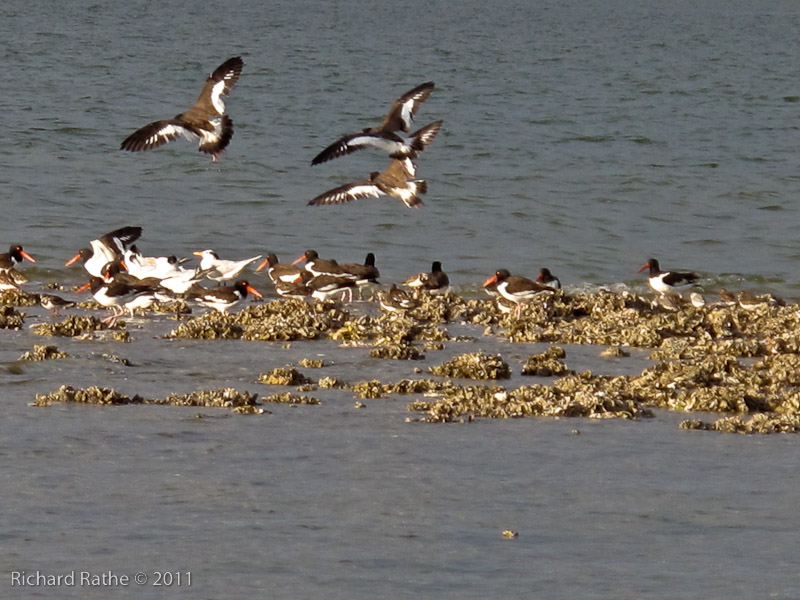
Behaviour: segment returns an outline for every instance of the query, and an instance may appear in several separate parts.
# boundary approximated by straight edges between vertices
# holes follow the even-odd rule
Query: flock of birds
[[[88,276],[88,282],[76,290],[79,294],[88,290],[99,304],[112,310],[112,314],[105,320],[113,323],[127,311],[132,318],[135,310],[147,308],[156,302],[182,299],[225,313],[239,304],[250,294],[260,298],[263,294],[240,276],[244,270],[261,259],[261,255],[239,260],[224,260],[212,249],[194,252],[201,262],[194,269],[183,266],[189,258],[143,256],[135,244],[143,232],[141,227],[128,226],[113,231],[89,242],[89,247],[81,249],[64,264],[70,266],[80,263]],[[278,294],[284,297],[323,299],[339,294],[352,300],[353,289],[360,289],[369,284],[377,284],[380,275],[373,252],[368,254],[363,264],[339,264],[335,259],[321,259],[315,250],[309,249],[292,263],[281,264],[275,254],[270,254],[257,266],[256,271],[266,271]],[[0,254],[0,290],[15,290],[28,281],[27,277],[15,267],[23,261],[36,262],[34,257],[19,245],[12,245],[7,253]],[[435,293],[446,291],[449,286],[449,279],[438,261],[433,263],[431,272],[414,275],[404,283],[413,290],[424,289]],[[379,294],[388,311],[408,306],[412,299],[394,285],[388,292]],[[54,311],[70,307],[75,304],[53,294],[39,294],[41,306]],[[205,280],[217,283],[211,287],[200,285]]]
[[[132,318],[135,310],[147,308],[156,302],[181,299],[224,313],[239,305],[250,294],[260,298],[264,295],[239,275],[263,257],[259,255],[239,260],[226,260],[210,249],[193,252],[201,261],[192,269],[183,265],[189,258],[143,256],[135,244],[142,234],[142,227],[126,226],[90,241],[89,247],[81,249],[64,264],[69,267],[80,262],[89,277],[88,282],[77,289],[78,293],[89,290],[96,301],[113,312],[104,320],[113,323],[127,311]],[[254,270],[265,270],[277,293],[283,297],[323,300],[341,294],[341,300],[352,301],[354,288],[360,292],[364,286],[380,283],[374,253],[368,253],[363,264],[340,264],[335,260],[321,258],[316,250],[309,249],[291,263],[280,263],[275,254],[269,254]],[[561,289],[561,281],[546,268],[542,268],[535,280],[512,274],[506,269],[498,270],[482,284],[487,293],[497,297],[498,308],[506,313],[513,310],[518,319],[526,304],[541,294],[551,294]],[[402,312],[416,307],[420,291],[436,294],[447,293],[450,282],[439,261],[433,261],[431,271],[415,274],[404,281],[407,291],[395,285],[377,292],[377,298],[382,309],[389,312]],[[667,309],[681,288],[695,285],[699,277],[693,272],[662,271],[657,260],[652,258],[639,270],[649,270],[648,283],[658,294],[659,302]],[[35,258],[19,245],[12,245],[7,253],[0,254],[0,290],[19,289],[28,279],[15,267],[25,260],[36,263]],[[41,306],[54,312],[75,304],[53,294],[39,294]],[[691,297],[693,305],[705,304],[701,295],[694,293]],[[748,301],[741,294],[737,301],[745,308]],[[201,286],[206,279],[217,286]],[[721,302],[728,301],[723,290]]]
[[[187,259],[142,256],[134,243],[142,234],[142,227],[122,227],[90,242],[90,248],[81,249],[65,266],[81,262],[90,280],[77,291],[90,290],[97,303],[112,309],[111,322],[128,312],[132,317],[136,309],[179,297],[224,313],[236,306],[250,294],[261,298],[263,294],[238,275],[262,257],[256,256],[241,260],[223,260],[211,248],[193,253],[201,259],[198,267],[188,268],[182,265]],[[409,133],[416,112],[436,87],[428,81],[398,97],[380,124],[340,138],[311,159],[312,167],[370,146],[388,152],[391,161],[385,170],[371,173],[367,179],[333,188],[310,200],[309,205],[338,204],[365,197],[394,196],[415,209],[423,203],[420,197],[428,191],[426,181],[413,179],[418,169],[414,161],[441,131],[442,120],[434,121],[403,138],[397,132]],[[178,137],[199,140],[199,151],[209,154],[215,163],[234,135],[232,119],[226,114],[223,98],[236,86],[244,65],[240,56],[226,60],[209,75],[197,100],[191,108],[173,118],[151,122],[122,141],[121,150],[138,151],[159,147]],[[269,254],[255,270],[266,270],[279,296],[322,299],[339,294],[352,300],[352,291],[378,282],[379,273],[372,253],[367,254],[364,264],[339,264],[334,260],[320,258],[316,250],[308,250],[291,264],[280,264],[275,254]],[[561,288],[561,282],[545,267],[534,280],[500,269],[483,283],[484,290],[498,298],[498,307],[519,317],[525,304],[541,294],[553,293]],[[412,294],[394,285],[377,293],[382,309],[389,311],[403,311],[415,307],[418,290],[440,293],[449,289],[449,280],[439,261],[434,261],[430,272],[417,274],[405,281]],[[677,309],[676,290],[696,283],[698,276],[693,272],[662,271],[657,260],[650,258],[639,271],[649,270],[648,284],[659,294],[657,300],[664,308]],[[24,260],[36,260],[19,245],[12,245],[7,253],[0,254],[0,290],[16,289],[28,280],[14,267]],[[41,305],[54,311],[74,304],[51,294],[40,294]],[[732,300],[747,308],[752,304],[744,294]],[[697,306],[706,304],[700,294],[692,293],[691,302]],[[199,285],[205,279],[218,283],[215,288]],[[724,289],[720,302],[731,303]]]
[[[405,93],[395,101],[379,126],[366,128],[361,132],[344,136],[327,147],[312,160],[311,165],[317,165],[367,147],[378,148],[388,153],[391,161],[383,171],[372,172],[366,179],[336,187],[321,194],[309,201],[309,205],[339,204],[367,197],[393,196],[403,201],[407,207],[419,208],[422,204],[421,196],[427,192],[427,181],[414,179],[417,167],[414,161],[433,140],[441,129],[442,121],[436,120],[403,138],[397,132],[409,133],[415,114],[419,107],[430,95],[436,86],[433,82],[426,82]],[[198,140],[199,150],[211,155],[212,161],[217,162],[221,154],[231,142],[234,132],[232,119],[226,114],[223,97],[228,95],[237,83],[244,65],[241,57],[234,57],[227,60],[210,74],[195,104],[189,109],[173,118],[155,121],[135,131],[122,142],[121,150],[138,151],[156,148],[182,136],[190,140]]]

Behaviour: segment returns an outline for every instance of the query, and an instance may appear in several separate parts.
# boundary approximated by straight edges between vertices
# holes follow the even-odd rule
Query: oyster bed
[[[719,304],[696,308],[687,303],[667,306],[631,292],[616,293],[603,290],[584,294],[558,293],[529,303],[518,320],[499,309],[493,299],[466,299],[451,293],[440,296],[422,295],[415,307],[402,314],[382,314],[375,303],[307,302],[283,299],[254,304],[234,314],[211,312],[195,317],[185,314],[185,306],[159,318],[181,320],[163,338],[167,340],[238,340],[242,343],[333,341],[344,347],[362,347],[374,360],[409,361],[409,371],[421,376],[389,381],[369,379],[349,383],[331,375],[331,366],[317,359],[306,358],[299,362],[303,370],[326,368],[324,376],[314,378],[290,365],[252,376],[256,384],[293,387],[297,391],[264,396],[263,401],[295,404],[318,404],[326,401],[303,395],[307,391],[331,389],[349,390],[355,399],[408,396],[409,421],[446,422],[533,416],[641,419],[653,416],[653,408],[687,412],[730,413],[713,421],[685,420],[681,428],[741,433],[797,432],[800,426],[800,345],[795,334],[800,326],[798,305],[784,305],[769,298],[749,309]],[[256,394],[225,390],[154,399],[130,397],[105,388],[72,389],[66,386],[51,394],[37,396],[36,406],[65,402],[164,404],[229,407],[244,412],[264,412]],[[132,336],[121,319],[110,329],[95,316],[70,314],[61,320],[32,327],[38,335],[130,341]],[[633,349],[647,352],[651,365],[634,375],[602,375],[570,369],[570,346],[597,346],[597,353],[623,365]],[[20,329],[27,315],[13,307],[30,305],[29,294],[3,294],[0,300],[0,328]],[[529,357],[519,366],[502,353],[480,350],[481,341],[499,341]],[[435,361],[436,352],[469,345],[471,350],[442,361]],[[51,345],[21,360],[63,357]],[[454,335],[461,325],[484,330],[481,336]],[[518,373],[533,382],[522,385],[502,385]],[[543,352],[525,352],[524,347],[531,343],[552,345]],[[416,362],[426,358],[436,363],[426,369],[415,367]]]

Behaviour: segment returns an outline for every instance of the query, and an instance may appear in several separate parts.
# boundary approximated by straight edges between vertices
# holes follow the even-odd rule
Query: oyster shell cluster
[[[453,335],[453,325],[477,325],[484,328],[484,336],[498,337],[519,350],[521,344],[544,343],[552,346],[524,361],[518,374],[551,378],[544,382],[507,388],[497,384],[456,383],[460,380],[506,381],[517,368],[498,353],[467,352],[428,369],[433,379],[407,379],[394,383],[369,380],[348,384],[327,371],[315,381],[289,366],[262,374],[258,381],[270,385],[287,385],[302,389],[348,389],[356,399],[381,398],[393,395],[418,396],[409,401],[410,420],[444,422],[534,416],[638,419],[653,416],[653,409],[723,413],[717,421],[685,420],[681,428],[746,433],[794,432],[800,429],[800,314],[799,306],[772,301],[769,297],[745,307],[720,303],[696,307],[688,303],[666,307],[634,293],[602,291],[579,294],[555,293],[527,303],[519,319],[500,309],[492,299],[464,299],[451,292],[443,295],[419,294],[413,307],[401,313],[379,313],[374,304],[346,305],[331,301],[310,303],[286,299],[252,305],[232,315],[213,312],[184,320],[165,337],[208,340],[227,339],[288,342],[327,339],[345,346],[366,346],[372,359],[415,360],[469,338]],[[587,371],[576,373],[567,367],[565,345],[597,346],[616,361],[625,362],[633,349],[648,353],[652,364],[635,375],[597,375]],[[60,401],[103,403],[145,403],[242,406],[256,406],[255,401],[170,396],[163,400],[130,398],[99,387],[81,391],[62,387],[52,398],[44,394],[38,404]],[[92,316],[68,315],[63,321],[37,325],[34,330],[45,335],[81,336],[108,327]],[[27,302],[24,296],[8,299],[0,304],[0,327],[20,328],[26,316],[13,308],[15,301]],[[292,393],[270,397],[270,402],[313,403],[305,397]],[[314,369],[330,365],[309,359],[300,365]],[[113,333],[125,338],[124,324],[118,322]]]

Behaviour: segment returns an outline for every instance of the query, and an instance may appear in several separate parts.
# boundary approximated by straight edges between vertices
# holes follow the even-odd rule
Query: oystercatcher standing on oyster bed
[[[112,309],[113,314],[102,321],[113,325],[119,317],[123,315],[125,310],[129,311],[132,319],[134,308],[147,308],[156,301],[154,290],[148,285],[141,285],[125,283],[120,281],[106,281],[102,278],[92,276],[88,283],[78,288],[77,293],[90,289],[93,297],[102,306]]]
[[[120,149],[130,151],[146,150],[158,147],[182,135],[189,140],[199,139],[199,151],[210,154],[213,162],[217,162],[220,155],[230,143],[234,133],[232,120],[225,113],[225,106],[223,99],[236,85],[244,64],[241,57],[234,57],[227,60],[209,75],[197,101],[190,109],[171,119],[155,121],[137,130],[122,142]]]
[[[699,276],[693,272],[661,271],[659,263],[655,258],[650,258],[636,273],[640,273],[645,270],[649,269],[648,283],[652,289],[660,293],[676,292],[683,288],[694,285]]]
[[[279,282],[290,283],[299,283],[304,270],[291,264],[280,264],[275,253],[270,253],[264,261],[257,267],[256,271],[260,271],[267,267],[267,274],[275,285]]]
[[[557,290],[560,290],[562,286],[559,278],[554,276],[548,268],[541,268],[537,277],[536,282]]]
[[[264,297],[258,290],[254,288],[245,280],[238,280],[235,284],[228,286],[222,286],[210,289],[202,288],[198,286],[193,287],[187,292],[186,297],[203,306],[224,313],[233,308],[243,301],[249,293],[259,298]]]
[[[23,261],[23,259],[35,263],[36,261],[32,255],[25,251],[21,245],[18,244],[10,246],[8,253],[0,253],[0,271],[7,272]]]
[[[295,265],[304,261],[304,269],[316,277],[324,275],[330,275],[355,280],[356,276],[349,273],[343,269],[336,260],[320,258],[318,252],[312,249],[308,249],[291,264]]]
[[[520,318],[523,304],[542,294],[555,292],[554,288],[520,276],[513,276],[507,269],[500,269],[483,283],[484,288],[490,288],[496,285],[496,291],[501,297],[516,304],[515,317]]]
[[[430,273],[418,273],[408,278],[403,284],[415,290],[425,290],[429,292],[442,294],[448,292],[450,283],[448,275],[442,270],[442,265],[440,261],[433,261]]]

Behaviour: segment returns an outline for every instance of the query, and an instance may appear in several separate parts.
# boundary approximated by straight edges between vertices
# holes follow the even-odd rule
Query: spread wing
[[[139,129],[125,139],[120,146],[120,150],[134,151],[149,150],[163,145],[171,141],[180,136],[186,137],[190,139],[197,136],[196,132],[174,119],[153,122]]]
[[[343,185],[325,192],[310,201],[307,205],[316,205],[339,204],[348,202],[366,197],[378,197],[383,194],[379,187],[370,181],[363,182],[353,183]]]
[[[313,159],[311,164],[316,165],[370,146],[382,149],[390,154],[403,154],[412,148],[400,137],[390,132],[377,133],[363,132],[344,136],[326,148]]]
[[[184,114],[186,118],[191,119],[195,117],[206,118],[215,115],[219,116],[224,114],[225,106],[222,98],[230,93],[238,81],[244,64],[240,56],[229,59],[212,72],[207,79],[205,85],[193,107]]]
[[[405,132],[409,131],[413,118],[421,103],[427,99],[435,88],[434,82],[426,82],[407,92],[396,100],[386,117],[378,129],[384,131],[395,131],[400,130]]]

